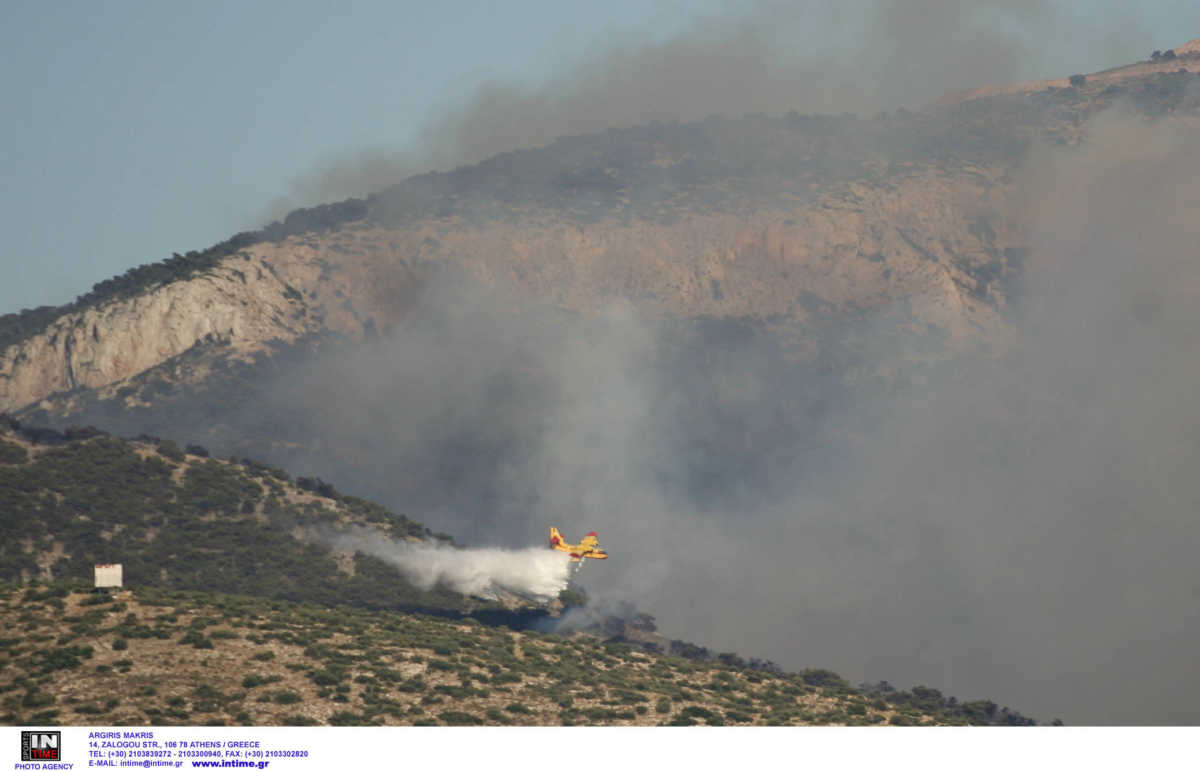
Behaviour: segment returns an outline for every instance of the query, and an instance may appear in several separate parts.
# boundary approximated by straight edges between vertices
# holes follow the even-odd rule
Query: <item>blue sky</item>
[[[588,4],[535,0],[488,2],[197,2],[193,3],[17,1],[0,1],[0,45],[6,63],[0,70],[0,313],[68,301],[95,283],[130,267],[215,243],[255,224],[269,202],[288,192],[292,181],[334,158],[366,148],[404,148],[441,112],[466,102],[480,82],[495,80],[534,86],[617,43],[655,43],[682,35],[700,18],[736,14],[743,3],[617,0]],[[1134,42],[1147,49],[1168,47],[1200,35],[1200,12],[1190,3],[1163,0],[1159,3],[1060,2],[1066,15],[1136,15]],[[1087,24],[1080,39],[1063,42],[1076,72],[1127,62],[1128,35],[1115,50],[1104,40],[1087,40]]]

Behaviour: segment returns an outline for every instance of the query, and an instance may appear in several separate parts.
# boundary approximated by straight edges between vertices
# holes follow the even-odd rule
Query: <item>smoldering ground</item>
[[[1019,178],[1032,246],[1010,342],[913,371],[912,387],[863,397],[816,369],[782,355],[772,337],[728,321],[717,336],[620,308],[581,318],[455,281],[433,282],[391,338],[335,357],[279,385],[273,398],[301,408],[326,444],[359,447],[357,458],[319,452],[288,465],[329,470],[341,486],[370,494],[469,544],[514,547],[543,543],[547,525],[558,525],[569,539],[595,528],[613,559],[587,567],[578,580],[597,601],[629,602],[655,616],[663,633],[795,668],[824,665],[854,679],[930,685],[963,698],[989,698],[1037,717],[1079,723],[1189,723],[1197,680],[1191,643],[1200,631],[1196,607],[1200,439],[1195,398],[1200,279],[1195,260],[1200,184],[1200,141],[1193,123],[1154,123],[1114,113],[1095,120],[1078,147],[1038,148]]]

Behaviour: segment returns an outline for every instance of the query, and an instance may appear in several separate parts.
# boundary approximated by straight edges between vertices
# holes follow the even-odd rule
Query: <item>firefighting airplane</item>
[[[549,545],[554,549],[568,553],[571,557],[573,562],[579,563],[582,558],[599,559],[607,559],[608,555],[605,551],[597,547],[598,539],[597,533],[593,531],[584,536],[578,544],[567,543],[557,528],[552,526],[549,530]]]

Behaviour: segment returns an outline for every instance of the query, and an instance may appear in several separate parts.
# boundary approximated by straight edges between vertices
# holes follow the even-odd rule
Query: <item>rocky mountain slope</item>
[[[910,301],[917,322],[936,325],[956,339],[996,325],[1006,299],[1004,250],[1019,249],[1019,232],[1003,217],[1011,187],[1002,167],[955,157],[940,163],[923,148],[906,146],[927,119],[911,116],[878,121],[797,116],[638,129],[567,140],[544,150],[516,154],[447,175],[417,178],[368,200],[366,215],[330,229],[269,240],[256,233],[185,280],[149,281],[135,291],[99,298],[56,316],[40,328],[14,316],[0,362],[0,409],[16,410],[60,392],[116,384],[205,342],[228,341],[231,355],[253,352],[269,341],[288,341],[316,332],[360,337],[384,329],[402,315],[429,271],[448,265],[486,286],[507,287],[570,310],[586,312],[623,300],[650,314],[775,317],[801,323],[818,314],[858,313],[902,300]]]
[[[233,359],[311,334],[371,336],[403,317],[431,271],[448,267],[488,287],[504,287],[565,309],[586,313],[622,301],[653,315],[775,318],[802,325],[818,317],[851,317],[904,305],[915,327],[935,327],[952,342],[1000,330],[1029,235],[1015,174],[1030,142],[1077,143],[1090,117],[1120,101],[1154,116],[1195,113],[1191,48],[1181,47],[1171,65],[1158,61],[1091,76],[1083,82],[974,93],[924,113],[902,111],[865,120],[851,116],[760,116],[614,130],[598,135],[565,138],[544,149],[511,153],[454,172],[415,177],[367,199],[294,212],[288,219],[209,250],[134,270],[67,307],[10,314],[0,322],[0,409],[17,410],[63,392],[114,385],[207,342],[227,342]]]
[[[473,224],[452,218],[395,229],[361,221],[320,237],[295,236],[281,242],[253,244],[191,280],[160,285],[140,295],[65,314],[37,334],[9,348],[0,364],[0,409],[19,409],[59,392],[103,387],[129,379],[202,343],[228,342],[231,356],[252,354],[272,341],[290,342],[317,332],[363,337],[403,315],[406,295],[416,291],[424,273],[447,261],[483,285],[511,286],[575,311],[590,312],[623,299],[652,314],[776,317],[802,322],[817,313],[877,308],[904,297],[912,303],[914,319],[946,329],[952,340],[996,325],[1005,298],[1002,286],[989,284],[987,276],[1005,271],[997,260],[1009,243],[991,230],[977,230],[957,207],[967,200],[979,211],[993,211],[1003,204],[1004,189],[985,173],[955,178],[927,170],[881,184],[857,183],[793,209],[694,215],[675,223],[634,222]]]

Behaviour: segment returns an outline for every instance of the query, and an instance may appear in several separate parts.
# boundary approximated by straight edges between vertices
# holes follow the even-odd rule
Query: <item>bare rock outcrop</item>
[[[141,372],[206,341],[224,341],[239,349],[249,349],[267,339],[290,339],[320,326],[306,308],[299,291],[260,257],[230,257],[214,270],[188,280],[169,283],[132,298],[110,301],[59,317],[42,332],[0,354],[0,410],[11,410],[36,401],[54,392],[107,385]]]
[[[1001,285],[989,285],[981,276],[996,275],[1005,244],[1012,241],[999,216],[1009,190],[999,173],[977,168],[952,175],[927,167],[875,182],[855,182],[790,208],[771,208],[749,213],[682,213],[674,222],[602,220],[585,225],[553,218],[467,223],[454,217],[424,220],[401,228],[387,228],[366,219],[332,231],[251,245],[197,276],[61,316],[40,333],[0,353],[0,410],[17,410],[58,392],[104,387],[141,373],[204,342],[222,342],[235,356],[261,350],[269,343],[325,333],[361,338],[400,319],[432,265],[449,264],[478,282],[581,312],[594,311],[614,302],[627,302],[652,315],[782,318],[803,322],[815,314],[862,313],[901,302],[916,322],[941,328],[951,342],[999,325],[1005,298]]]

